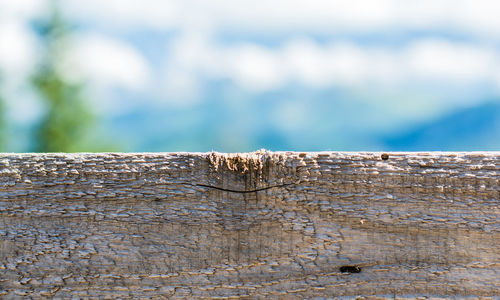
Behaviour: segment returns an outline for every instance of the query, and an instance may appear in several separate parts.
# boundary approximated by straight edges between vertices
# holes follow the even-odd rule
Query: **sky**
[[[500,17],[500,2],[492,0],[439,0],[427,1],[381,0],[377,1],[295,0],[240,1],[162,0],[66,0],[59,3],[62,13],[73,26],[70,48],[60,62],[60,72],[69,81],[85,80],[88,84],[89,101],[100,118],[102,135],[116,142],[123,151],[250,151],[259,149],[308,151],[331,150],[347,151],[500,150]],[[40,40],[33,25],[34,20],[48,13],[50,6],[46,0],[0,0],[0,69],[9,116],[20,130],[40,117],[43,110],[25,84],[39,59]],[[12,151],[22,151],[24,143],[20,141],[11,145]]]

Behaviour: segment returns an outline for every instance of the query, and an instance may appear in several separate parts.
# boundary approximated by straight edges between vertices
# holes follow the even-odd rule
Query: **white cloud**
[[[194,32],[192,33],[183,35],[171,42],[171,46],[167,53],[167,57],[172,59],[167,59],[164,69],[164,80],[160,85],[160,92],[161,96],[173,104],[182,106],[192,104],[189,100],[194,101],[198,97],[202,87],[201,79],[205,76],[205,70],[210,70],[212,74],[217,73],[220,62],[216,49],[211,49],[211,43],[200,33]]]
[[[248,0],[233,1],[223,0],[206,1],[198,0],[146,0],[142,1],[126,0],[69,0],[59,2],[75,21],[138,29],[178,30],[177,38],[171,40],[166,59],[162,90],[167,97],[192,98],[203,92],[203,85],[210,80],[229,80],[245,90],[255,92],[274,90],[295,83],[317,88],[336,86],[358,87],[365,84],[393,86],[407,82],[444,82],[461,84],[492,83],[499,85],[499,58],[495,50],[476,44],[457,44],[442,40],[417,40],[399,49],[384,48],[382,43],[375,47],[346,42],[334,42],[324,45],[308,39],[293,38],[301,34],[368,33],[421,30],[462,32],[495,39],[500,33],[500,19],[495,15],[500,6],[495,0],[433,0],[411,1],[392,0],[370,1],[312,0],[308,1],[290,0],[271,0],[260,3]],[[118,86],[133,90],[141,90],[152,84],[151,68],[141,54],[129,44],[113,38],[87,35],[75,40],[72,56],[63,67],[69,77],[87,76],[96,84],[103,86]],[[34,48],[28,28],[16,25],[0,26],[0,65],[14,72],[30,68]],[[41,14],[46,8],[45,0],[0,0],[2,21],[11,18],[25,19]],[[293,37],[278,48],[248,43],[225,44],[216,42],[218,34],[230,31],[244,38],[247,32],[255,36],[286,33]]]
[[[484,0],[480,1],[474,0],[461,0],[456,6],[452,0],[449,7],[453,7],[451,11],[453,17],[454,25],[465,30],[471,31],[471,32],[494,37],[500,33],[500,18],[498,18],[498,13],[500,10],[500,2],[495,0]]]
[[[104,1],[96,0],[65,0],[60,3],[69,17],[82,21],[94,23],[98,22],[109,26],[121,28],[128,28],[132,27],[137,29],[150,28],[161,28],[163,29],[176,27],[185,17],[179,10],[183,6],[182,1],[134,0],[108,0]]]
[[[328,84],[327,69],[319,67],[324,63],[324,49],[315,43],[308,39],[298,39],[288,43],[283,52],[283,57],[288,63],[288,72],[296,75],[291,79],[304,83],[309,86],[321,87]]]
[[[426,84],[441,85],[458,84],[462,86],[472,86],[483,83],[495,85],[500,69],[500,55],[489,48],[476,45],[455,43],[443,40],[430,39],[418,40],[402,48],[365,47],[350,43],[335,42],[328,45],[321,45],[306,39],[293,40],[278,48],[274,48],[248,44],[236,45],[217,44],[201,38],[195,42],[189,39],[181,39],[174,42],[176,51],[169,53],[167,65],[169,69],[170,78],[175,78],[176,73],[182,74],[183,81],[195,84],[197,89],[206,81],[223,79],[231,81],[242,88],[252,92],[259,92],[278,89],[287,84],[299,83],[305,86],[320,88],[331,86],[358,87],[369,84],[382,85],[389,87],[396,87],[401,84]],[[190,88],[183,85],[184,90]]]
[[[226,72],[225,77],[231,79],[243,88],[256,91],[263,91],[271,89],[275,89],[281,87],[285,80],[286,74],[284,71],[284,65],[280,60],[279,54],[262,48],[256,45],[241,45],[237,47],[223,51],[225,53],[223,62],[225,65]]]
[[[150,68],[144,57],[133,47],[119,40],[108,37],[96,35],[86,35],[73,38],[74,42],[71,46],[71,48],[61,66],[63,74],[69,78],[80,79],[83,77],[89,80],[95,85],[107,87],[118,87],[130,90],[140,90],[146,88],[150,80]]]
[[[45,12],[47,0],[20,0],[16,1],[6,0],[0,0],[0,73],[3,73],[4,80],[8,85],[17,84],[25,78],[32,69],[36,61],[37,45],[36,36],[29,26],[28,21],[43,14]]]
[[[494,51],[471,45],[463,44],[453,44],[445,41],[435,40],[429,40],[416,43],[409,48],[406,54],[407,60],[409,63],[410,72],[414,72],[417,77],[424,80],[443,80],[458,81],[467,84],[473,84],[479,81],[487,81],[492,79],[495,73],[500,71],[498,63],[499,59]]]
[[[106,1],[90,0],[67,0],[62,3],[71,15],[85,21],[96,22],[109,26],[139,29],[144,28],[164,30],[181,30],[196,28],[212,28],[214,32],[229,31],[242,33],[249,32],[261,34],[294,33],[298,31],[308,33],[349,33],[358,32],[365,33],[422,30],[428,29],[445,31],[470,33],[496,39],[496,35],[500,33],[500,19],[496,16],[500,8],[500,3],[495,0],[424,0],[418,1],[384,0],[375,1],[355,0],[348,1],[338,0],[270,0],[258,2],[247,0],[232,1],[224,0],[185,0],[181,1],[167,0],[110,0]]]
[[[46,12],[48,1],[46,0],[14,0],[16,1],[8,0],[0,0],[0,8],[1,6],[0,15],[0,19],[4,20],[7,18],[23,19],[27,19],[42,15]]]
[[[17,1],[5,0],[0,0],[0,92],[6,108],[6,119],[13,122],[11,127],[22,126],[30,124],[40,116],[42,112],[42,107],[32,92],[26,85],[26,80],[33,70],[37,60],[38,47],[37,38],[28,23],[29,20],[43,14],[46,4],[46,0],[21,0]],[[22,140],[21,136],[16,142]]]
[[[164,82],[160,83],[161,97],[171,99],[194,99],[204,92],[203,85],[213,80],[228,80],[244,90],[255,92],[274,90],[295,83],[317,88],[336,86],[358,87],[367,84],[392,86],[417,83],[439,83],[472,85],[479,83],[498,84],[498,58],[494,50],[478,44],[456,44],[441,40],[420,40],[416,37],[401,49],[384,48],[383,41],[377,48],[350,42],[334,42],[326,45],[295,37],[316,34],[333,37],[337,33],[347,37],[354,33],[371,34],[382,34],[422,32],[463,34],[478,38],[486,45],[500,36],[500,19],[496,14],[500,9],[499,1],[492,0],[431,0],[413,1],[391,0],[370,1],[360,0],[345,1],[341,0],[271,0],[259,2],[244,0],[235,1],[221,0],[206,1],[202,0],[146,0],[142,1],[130,0],[68,0],[61,2],[66,12],[78,22],[89,23],[98,28],[119,28],[126,32],[146,30],[175,31],[177,36],[170,41],[163,74]],[[97,81],[133,87],[148,76],[138,55],[132,54],[122,58],[136,63],[117,63],[119,57],[111,54],[117,47],[106,45],[97,46],[95,42],[93,47],[82,45],[86,52],[86,66]],[[217,42],[217,37],[229,32],[245,40],[245,36],[288,36],[293,37],[278,48],[267,47],[246,42],[229,45]],[[129,54],[135,51],[129,48]]]
[[[22,22],[0,20],[0,73],[5,73],[2,75],[8,82],[13,81],[18,82],[26,77],[27,75],[32,69],[36,59],[36,39],[30,29]]]

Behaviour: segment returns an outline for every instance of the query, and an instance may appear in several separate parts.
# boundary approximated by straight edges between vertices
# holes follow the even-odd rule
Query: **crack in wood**
[[[280,188],[296,184],[297,183],[287,183],[289,184],[284,184],[269,186],[261,188],[250,190],[238,190],[230,189],[214,186],[203,184],[191,184],[189,185],[195,186],[209,188],[222,191],[228,192],[245,194],[248,193],[253,193],[261,191],[268,190],[274,188]]]

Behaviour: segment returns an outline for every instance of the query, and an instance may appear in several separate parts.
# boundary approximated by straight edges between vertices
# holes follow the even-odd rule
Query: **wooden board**
[[[279,298],[294,299],[343,296],[388,297],[497,297],[500,289],[500,153],[325,153],[259,152],[242,154],[194,153],[120,154],[0,154],[0,298],[7,298],[157,298]]]

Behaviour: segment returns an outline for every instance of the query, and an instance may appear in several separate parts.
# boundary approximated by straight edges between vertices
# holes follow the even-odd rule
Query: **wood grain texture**
[[[10,299],[25,298],[275,298],[297,299],[320,297],[452,297],[498,297],[500,288],[500,153],[389,153],[388,159],[382,159],[381,153],[304,153],[260,151],[242,154],[196,153],[121,154],[0,154],[0,298]],[[362,270],[358,273],[340,272],[342,266],[357,266]]]

